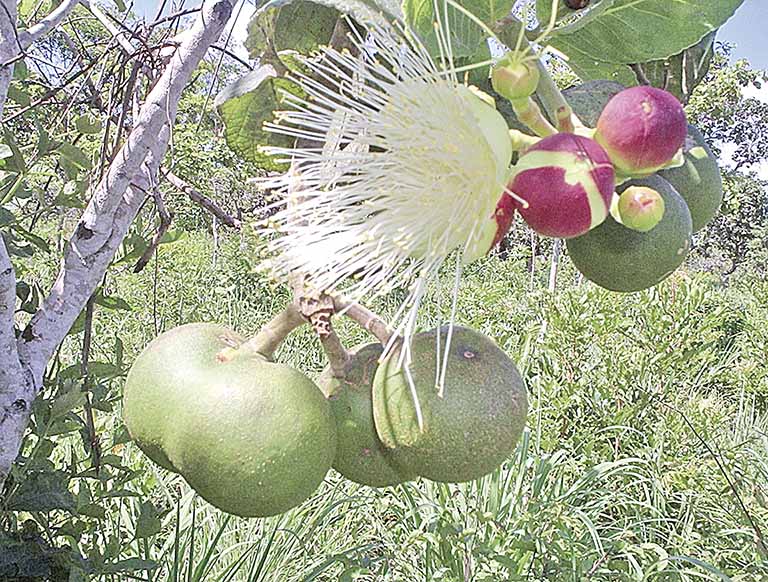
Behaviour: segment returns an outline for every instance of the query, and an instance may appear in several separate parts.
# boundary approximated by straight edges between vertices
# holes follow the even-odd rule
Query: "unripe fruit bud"
[[[566,133],[558,133],[541,140],[524,154],[517,165],[508,189],[527,202],[527,208],[517,202],[517,210],[532,229],[545,236],[569,238],[581,235],[603,222],[607,216],[615,186],[615,172],[607,153],[595,141],[585,137]]]
[[[631,229],[641,232],[647,232],[654,228],[663,218],[665,208],[663,199],[657,191],[645,186],[630,186],[620,195],[618,203],[618,211],[622,224]]]
[[[683,145],[687,132],[687,123],[682,104],[670,93],[650,86],[637,86],[622,91],[613,97],[604,108],[597,123],[594,139],[604,147],[619,172],[631,176],[650,175],[670,162]]]
[[[536,90],[539,82],[540,74],[535,62],[531,61],[517,61],[510,51],[492,67],[491,78],[493,89],[500,95],[511,101],[530,97]]]

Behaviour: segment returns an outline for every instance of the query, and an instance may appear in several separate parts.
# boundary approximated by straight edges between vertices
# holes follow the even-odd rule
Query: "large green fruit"
[[[436,364],[438,357],[443,361],[448,327],[414,335],[411,344],[412,359],[409,367],[423,416],[423,430],[420,430],[405,367],[398,365],[399,348],[394,350],[376,371],[373,386],[374,417],[377,431],[383,443],[390,448],[398,464],[429,479],[442,482],[462,482],[480,477],[492,471],[512,454],[524,427],[527,410],[527,395],[523,381],[512,360],[487,337],[470,329],[455,326],[447,359],[447,366],[442,394],[437,389]]]
[[[679,167],[658,172],[663,178],[670,182],[686,202],[691,213],[693,228],[694,232],[700,230],[714,218],[720,207],[723,197],[722,181],[717,159],[709,147],[704,137],[696,127],[689,124],[688,133],[684,147],[684,153],[685,163]]]
[[[318,380],[318,385],[329,400],[336,421],[337,433],[337,447],[333,467],[346,478],[361,484],[377,487],[393,485],[415,478],[417,474],[404,471],[394,465],[390,453],[378,438],[374,424],[372,404],[372,383],[383,348],[379,343],[364,346],[354,352],[346,366],[343,378],[335,377],[329,367],[325,369]]]
[[[228,329],[212,324],[192,324],[176,328],[158,337],[139,355],[125,383],[124,419],[129,431],[143,450],[163,453],[156,456],[179,472],[202,497],[223,511],[246,517],[273,515],[284,512],[309,497],[321,482],[331,465],[335,452],[335,427],[328,403],[314,383],[292,367],[270,362],[261,356],[233,351],[243,340]],[[222,350],[229,351],[228,357],[221,357]]]
[[[632,185],[649,187],[659,192],[664,201],[664,214],[660,222],[650,231],[640,232],[626,228],[609,216],[604,223],[582,236],[567,240],[566,244],[570,256],[578,270],[588,279],[609,290],[625,292],[637,291],[654,286],[673,272],[683,261],[691,246],[692,223],[690,213],[685,202],[669,183],[656,175],[645,179],[626,182],[619,188],[620,192]]]

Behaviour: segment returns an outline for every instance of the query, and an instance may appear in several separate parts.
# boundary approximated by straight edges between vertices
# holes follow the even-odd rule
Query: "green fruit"
[[[335,427],[328,403],[315,384],[298,371],[285,365],[270,362],[261,356],[231,350],[244,340],[228,329],[212,324],[192,324],[179,327],[159,336],[139,355],[127,379],[125,389],[124,418],[130,432],[144,451],[148,442],[152,451],[161,451],[171,467],[176,469],[203,498],[223,511],[246,517],[275,515],[296,506],[311,495],[330,468],[335,452]]]
[[[347,364],[343,378],[334,377],[329,367],[325,369],[318,380],[318,385],[328,399],[336,422],[337,432],[337,447],[333,467],[344,477],[358,483],[375,487],[381,487],[398,484],[414,478],[418,475],[402,471],[394,465],[390,454],[378,438],[374,424],[371,392],[374,375],[383,349],[379,343],[365,345],[354,353]]]
[[[487,337],[470,329],[455,326],[448,354],[444,386],[441,393],[436,385],[436,361],[444,358],[448,327],[417,334],[412,338],[410,370],[423,418],[423,431],[419,426],[405,366],[398,365],[401,347],[394,349],[376,372],[373,385],[374,417],[377,431],[383,443],[390,448],[397,463],[427,478],[442,482],[461,482],[475,479],[491,472],[512,454],[524,427],[527,410],[527,397],[524,383],[512,360]]]
[[[614,81],[604,80],[587,81],[581,85],[567,89],[562,93],[576,115],[586,124],[591,127],[595,126],[605,106],[611,98],[625,89],[623,85]]]
[[[601,225],[582,236],[566,240],[568,251],[576,267],[586,278],[607,289],[624,292],[638,291],[654,286],[674,271],[682,262],[690,249],[692,228],[690,213],[684,201],[669,183],[656,175],[645,179],[629,181],[619,188],[620,192],[631,186],[646,186],[658,192],[664,201],[664,213],[660,222],[648,232],[640,232],[629,229],[615,221],[611,216]]]
[[[621,224],[633,230],[647,232],[654,228],[662,220],[664,213],[664,201],[660,194],[651,188],[640,186],[632,186],[625,189],[618,198],[617,209]]]
[[[695,126],[688,124],[688,134],[684,147],[684,154],[685,162],[682,166],[661,171],[660,175],[673,185],[686,202],[690,210],[691,214],[694,232],[698,231],[711,221],[717,213],[722,202],[723,196],[722,181],[717,159],[707,144],[705,138]]]

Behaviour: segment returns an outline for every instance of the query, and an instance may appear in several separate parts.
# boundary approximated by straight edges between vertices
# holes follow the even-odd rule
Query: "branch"
[[[173,123],[181,93],[209,46],[217,39],[228,19],[232,6],[229,0],[213,0],[206,4],[190,35],[175,54],[142,106],[134,127],[101,181],[97,186],[65,251],[64,264],[50,294],[40,309],[32,318],[23,335],[24,355],[32,367],[36,378],[40,377],[48,360],[75,320],[103,275],[117,247],[111,248],[116,230],[126,230],[133,213],[132,199],[144,200],[146,194],[128,186],[144,173],[144,189],[150,191],[153,177],[141,171],[142,164],[149,155],[152,159],[152,165],[159,164],[166,151],[170,127]]]
[[[93,4],[88,0],[80,0],[80,3],[101,23],[120,45],[123,50],[127,55],[132,56],[136,51],[135,47],[132,44],[124,35],[124,31],[119,30],[104,12],[94,3]]]
[[[215,202],[197,190],[190,184],[167,169],[163,168],[162,173],[172,185],[185,194],[194,202],[215,216],[221,222],[227,226],[233,228],[238,229],[242,226],[241,221],[233,217],[225,211]]]
[[[295,305],[291,303],[262,328],[256,335],[245,342],[238,348],[227,348],[218,354],[218,359],[223,360],[229,360],[237,354],[258,354],[272,361],[276,350],[288,335],[294,330],[307,322]]]
[[[133,272],[137,273],[143,270],[149,262],[170,226],[172,221],[172,213],[169,212],[166,206],[161,193],[156,186],[151,193],[153,197],[159,218],[160,222],[159,226],[148,247],[134,266]]]
[[[14,66],[13,67],[14,60],[23,50],[18,40],[16,27],[17,13],[17,4],[16,0],[0,0],[0,63],[4,63],[0,68],[0,119],[2,116],[5,102],[13,74]]]
[[[62,22],[79,2],[81,0],[64,0],[54,10],[39,22],[18,34],[18,41],[23,50],[27,49],[32,44],[50,32]]]
[[[29,412],[30,395],[33,391],[32,383],[24,371],[20,362],[15,335],[14,316],[16,301],[16,282],[15,273],[2,236],[0,236],[0,492],[13,462],[17,456]]]
[[[388,344],[393,334],[393,332],[382,318],[362,305],[351,301],[343,296],[333,296],[334,306],[337,313],[345,315],[357,323],[376,338],[384,347]]]

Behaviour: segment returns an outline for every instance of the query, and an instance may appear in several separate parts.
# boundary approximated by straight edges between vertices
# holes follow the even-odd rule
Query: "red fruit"
[[[560,238],[569,238],[581,235],[603,222],[607,216],[615,186],[615,172],[608,155],[598,143],[588,138],[568,133],[559,133],[543,139],[527,150],[518,163],[508,189],[527,202],[527,207],[516,202],[518,211],[529,226],[541,235]]]
[[[633,176],[650,175],[670,162],[682,146],[687,134],[687,124],[683,107],[676,97],[667,91],[647,86],[637,86],[622,91],[613,97],[604,108],[597,122],[595,140],[605,148],[619,172]]]

